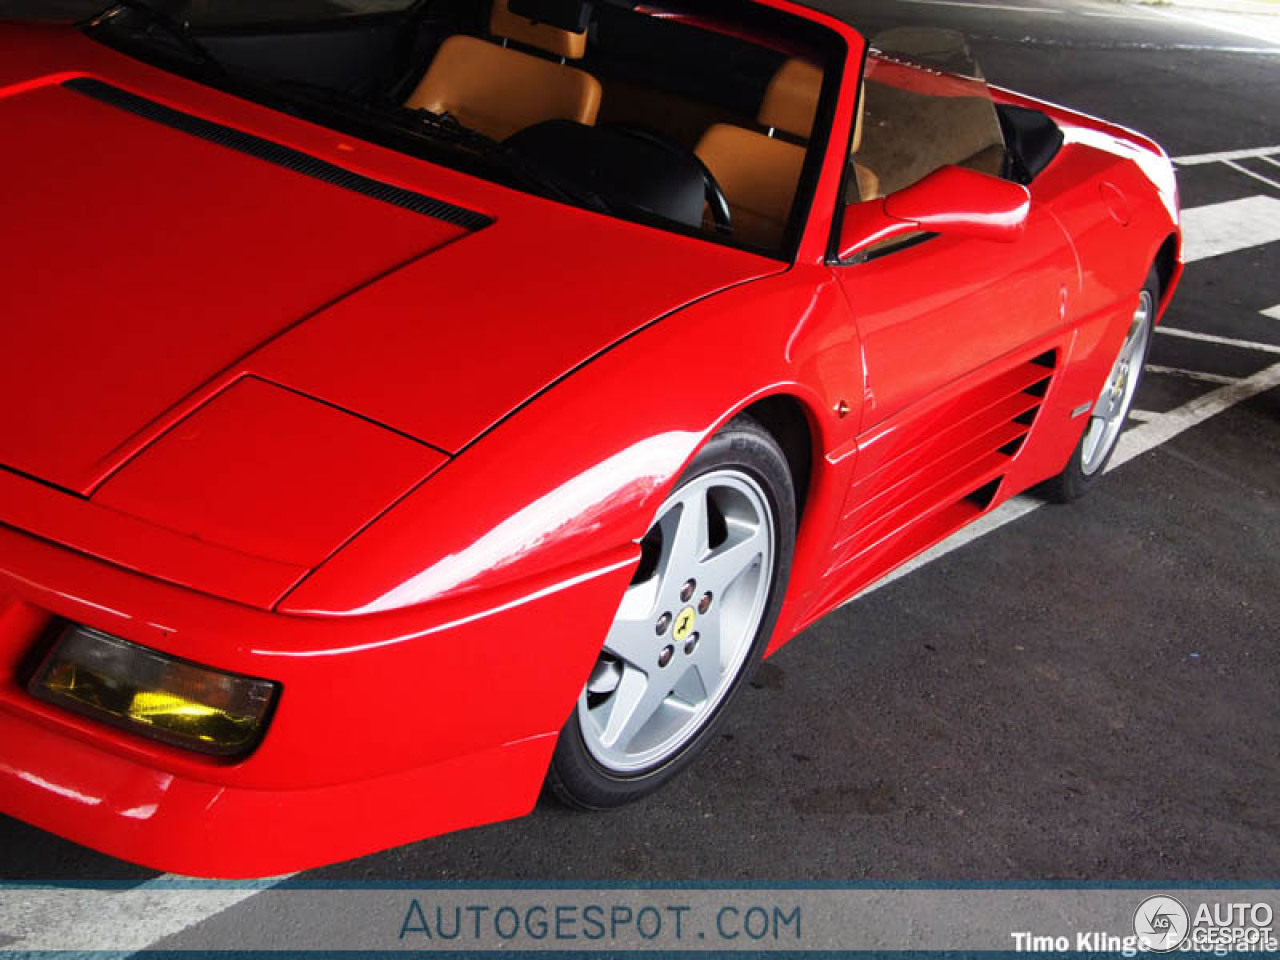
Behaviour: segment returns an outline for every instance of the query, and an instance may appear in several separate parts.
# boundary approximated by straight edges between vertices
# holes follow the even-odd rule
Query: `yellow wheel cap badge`
[[[675,618],[673,630],[673,638],[676,642],[683,643],[693,631],[696,620],[696,612],[691,605],[681,610]]]

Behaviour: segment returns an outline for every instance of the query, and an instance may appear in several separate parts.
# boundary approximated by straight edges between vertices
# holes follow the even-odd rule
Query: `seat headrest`
[[[490,19],[490,32],[494,35],[536,48],[567,59],[580,59],[585,53],[588,27],[591,13],[591,3],[586,0],[493,0]]]
[[[806,139],[810,136],[822,87],[823,71],[813,63],[799,58],[790,58],[782,65],[770,81],[762,102],[758,117],[759,124]]]

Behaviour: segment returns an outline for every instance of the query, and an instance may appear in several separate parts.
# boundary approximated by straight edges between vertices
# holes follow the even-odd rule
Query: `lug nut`
[[[712,593],[708,591],[709,592],[704,593],[700,600],[697,608],[699,614],[706,614],[710,608],[712,603]]]
[[[674,654],[674,647],[671,645],[667,645],[661,651],[658,658],[658,663],[659,667],[666,667],[670,662]]]
[[[658,619],[655,625],[657,635],[661,636],[665,634],[671,623],[672,619],[672,614],[668,612],[664,612]]]
[[[694,632],[689,636],[684,645],[684,653],[687,655],[692,654],[696,647],[700,639],[700,633]]]
[[[682,602],[688,602],[693,595],[696,589],[696,580],[690,579],[683,584],[680,593],[680,598]]]

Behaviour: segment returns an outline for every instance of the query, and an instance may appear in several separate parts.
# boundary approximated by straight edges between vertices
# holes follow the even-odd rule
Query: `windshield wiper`
[[[524,154],[508,145],[464,125],[449,113],[438,114],[426,109],[409,110],[423,131],[436,138],[474,151],[512,175],[526,187],[551,198],[572,205],[607,213],[614,212],[607,201],[595,192],[572,188]]]
[[[90,21],[89,26],[119,26],[116,19],[131,13],[140,14],[149,24],[160,27],[181,47],[191,59],[200,66],[212,69],[224,76],[227,72],[223,65],[195,35],[187,21],[177,19],[159,6],[147,0],[118,0],[111,7]]]

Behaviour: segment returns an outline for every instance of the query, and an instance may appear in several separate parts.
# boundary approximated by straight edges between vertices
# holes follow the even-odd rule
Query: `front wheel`
[[[593,809],[614,807],[652,793],[683,769],[706,744],[722,713],[760,657],[775,624],[789,572],[795,532],[795,498],[786,459],[770,435],[750,419],[737,418],[705,445],[678,483],[643,540],[641,563],[621,602],[602,651],[557,744],[547,782],[555,795],[572,806]]]
[[[1153,269],[1141,288],[1128,331],[1099,396],[1090,412],[1090,418],[1082,437],[1065,469],[1044,485],[1044,490],[1052,499],[1067,502],[1083,496],[1103,472],[1113,453],[1137,392],[1149,348],[1159,295],[1159,280]]]

